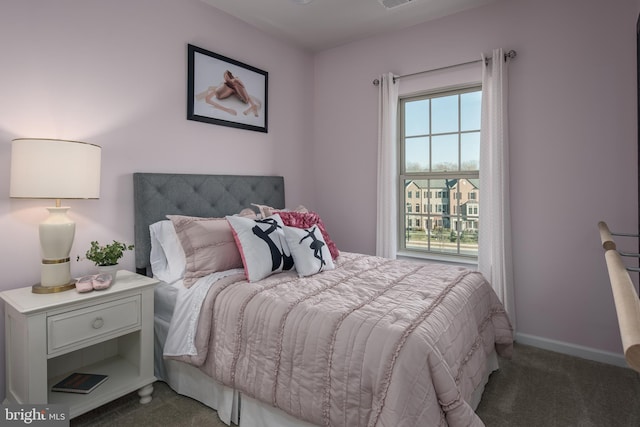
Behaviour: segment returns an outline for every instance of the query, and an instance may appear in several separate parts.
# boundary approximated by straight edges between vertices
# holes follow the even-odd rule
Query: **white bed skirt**
[[[215,381],[193,366],[173,360],[165,360],[166,382],[177,393],[195,399],[216,410],[221,421],[228,425],[232,422],[241,427],[315,427],[315,425],[307,422],[301,421],[278,409],[249,397],[243,396],[238,392]],[[488,362],[488,367],[482,382],[474,392],[469,403],[475,410],[479,404],[490,373],[498,369],[498,358],[494,351],[490,356]]]
[[[210,378],[197,368],[184,363],[172,360],[165,360],[166,379],[163,380],[177,393],[197,400],[209,407],[216,410],[221,421],[228,425],[232,422],[237,425],[239,424],[239,393],[230,388],[223,385]]]
[[[216,410],[221,421],[228,425],[233,423],[242,427],[316,427],[313,424],[298,420],[290,415],[276,408],[253,399],[219,383],[207,376],[200,370],[190,365],[173,360],[165,360],[165,367],[166,377],[164,381],[177,393],[197,400],[209,407]]]

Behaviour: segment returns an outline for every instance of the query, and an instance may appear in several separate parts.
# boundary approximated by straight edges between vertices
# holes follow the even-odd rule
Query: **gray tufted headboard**
[[[134,215],[135,257],[136,271],[142,274],[150,274],[149,258],[151,249],[149,227],[153,223],[164,219],[170,214],[204,217],[221,217],[238,213],[245,208],[251,208],[251,203],[263,204],[278,208],[285,208],[284,189],[284,178],[280,176],[201,175],[192,174],[133,173],[134,189]]]

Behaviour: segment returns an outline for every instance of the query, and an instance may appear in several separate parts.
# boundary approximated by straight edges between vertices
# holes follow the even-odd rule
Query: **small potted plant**
[[[115,272],[118,268],[118,262],[123,256],[125,251],[134,249],[134,245],[129,245],[114,240],[113,243],[102,246],[96,241],[92,241],[90,247],[85,254],[85,258],[93,262],[97,266],[99,273],[110,273],[115,280]],[[76,258],[80,261],[80,255]]]

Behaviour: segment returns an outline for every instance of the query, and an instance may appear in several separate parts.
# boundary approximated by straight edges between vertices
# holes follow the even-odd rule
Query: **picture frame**
[[[268,72],[230,58],[193,45],[188,44],[187,120],[190,120],[267,133],[268,129]]]

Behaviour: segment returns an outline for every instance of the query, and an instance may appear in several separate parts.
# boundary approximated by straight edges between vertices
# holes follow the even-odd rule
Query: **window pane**
[[[468,222],[467,227],[461,234],[460,239],[460,254],[465,255],[473,256],[478,257],[478,228],[477,230],[478,221],[475,221],[475,227],[477,228],[471,228],[471,226],[474,222]]]
[[[460,237],[461,242],[460,247],[460,253],[465,255],[476,256],[478,255],[478,247],[479,213],[480,196],[479,179],[469,179],[469,181],[475,188],[471,189],[470,200],[467,201],[465,212],[465,227]]]
[[[410,249],[427,250],[427,236],[425,232],[425,227],[429,224],[428,208],[420,212],[420,204],[418,203],[414,206],[406,202],[404,235],[405,247]],[[428,180],[405,180],[405,201],[409,202],[408,197],[409,191],[416,197],[428,196]],[[421,201],[426,205],[429,199],[425,198]]]
[[[458,196],[454,202],[452,219],[451,238],[455,238],[459,246],[460,254],[466,255],[477,256],[478,246],[478,210],[480,198],[479,179],[473,179],[459,178],[451,187],[451,191]]]
[[[481,91],[474,92],[466,93],[460,95],[461,109],[461,131],[478,130],[481,128]]]
[[[415,138],[405,138],[405,172],[427,172],[429,167],[429,137],[417,137]]]
[[[461,134],[461,170],[479,170],[480,144],[480,131],[476,132]]]
[[[458,132],[458,95],[432,98],[432,133],[436,134],[439,133]]]
[[[452,245],[449,238],[450,230],[449,200],[447,196],[449,191],[447,180],[441,179],[432,179],[428,182],[435,197],[431,202],[439,206],[431,217],[430,227],[426,231],[428,239],[428,245],[430,251],[445,253],[456,253],[457,249],[456,245]]]
[[[405,136],[409,136],[424,135],[429,133],[429,99],[424,100],[405,102]]]
[[[445,135],[432,137],[432,171],[436,172],[449,171],[458,171],[458,135],[454,134],[455,135]]]
[[[402,117],[403,128],[401,164],[403,168],[401,180],[403,184],[401,191],[402,196],[399,243],[402,248],[418,252],[477,257],[479,216],[481,196],[479,184],[479,153],[481,92],[480,88],[474,88],[472,92],[457,92],[437,93],[403,100]],[[464,171],[464,176],[458,175],[458,171]]]

